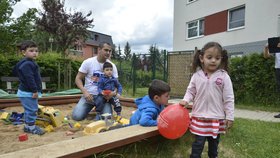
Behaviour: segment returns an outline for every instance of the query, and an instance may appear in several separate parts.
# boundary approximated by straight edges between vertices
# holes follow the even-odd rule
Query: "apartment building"
[[[280,36],[280,0],[174,0],[174,14],[173,47],[173,51],[177,51],[194,50],[195,47],[202,48],[204,44],[210,41],[214,41],[218,42],[232,54],[244,54],[256,52],[262,52],[264,46],[267,42],[267,38]]]

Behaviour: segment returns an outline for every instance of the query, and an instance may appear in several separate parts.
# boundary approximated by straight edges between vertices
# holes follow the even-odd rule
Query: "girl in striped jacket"
[[[218,154],[218,148],[220,133],[223,133],[233,125],[234,115],[234,97],[232,83],[227,71],[228,63],[228,58],[226,50],[224,50],[219,43],[213,42],[209,42],[200,50],[196,51],[192,65],[194,73],[192,77],[183,100],[179,102],[181,105],[186,106],[191,102],[193,102],[192,113],[192,118],[190,126],[190,130],[195,136],[195,140],[192,145],[192,152],[189,158],[200,158],[206,139],[208,142],[208,154],[209,158],[216,158]]]

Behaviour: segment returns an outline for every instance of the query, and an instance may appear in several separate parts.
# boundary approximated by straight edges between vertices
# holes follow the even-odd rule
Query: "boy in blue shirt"
[[[32,41],[23,41],[20,46],[20,50],[24,57],[21,61],[19,61],[13,69],[13,74],[19,78],[20,82],[19,87],[17,92],[17,96],[18,96],[24,109],[24,117],[25,121],[24,132],[41,135],[42,135],[46,132],[44,130],[37,126],[35,126],[35,122],[37,117],[38,105],[38,97],[41,96],[42,88],[41,77],[39,67],[35,61],[38,55],[38,49],[36,44]]]
[[[169,85],[163,81],[155,79],[156,80],[153,80],[150,86],[148,91],[148,95],[145,96],[141,98],[136,99],[135,102],[137,106],[138,109],[134,112],[130,119],[130,125],[140,124],[142,126],[157,126],[157,118],[160,113],[164,108],[164,106],[168,104],[169,96],[170,98],[169,93],[171,89]]]
[[[113,105],[114,106],[114,110],[120,117],[122,108],[120,102],[118,98],[122,93],[122,86],[118,80],[118,79],[112,76],[113,72],[113,65],[109,62],[105,62],[103,66],[103,69],[104,75],[99,78],[98,85],[98,93],[99,93],[95,100],[96,110],[97,114],[95,119],[98,120],[100,120],[101,119],[100,114],[106,102],[107,102]],[[116,95],[109,99],[108,96],[112,91],[117,92]]]

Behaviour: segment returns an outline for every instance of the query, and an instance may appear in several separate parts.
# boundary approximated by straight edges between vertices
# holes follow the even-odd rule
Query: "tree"
[[[131,49],[129,43],[127,42],[124,49],[124,53],[125,57],[124,56],[125,60],[130,60],[132,56],[131,53]]]
[[[87,29],[93,26],[92,24],[93,20],[88,18],[91,16],[92,12],[90,12],[84,16],[82,12],[66,13],[66,10],[64,8],[64,0],[42,0],[42,6],[44,11],[40,12],[39,13],[40,17],[37,21],[38,29],[49,33],[50,35],[57,47],[57,51],[61,52],[65,55],[66,55],[68,47],[76,41],[79,40],[85,40],[89,33]]]
[[[1,26],[6,23],[10,22],[11,18],[11,17],[13,10],[12,6],[16,4],[16,3],[20,1],[21,0],[1,0],[0,3],[0,26]]]
[[[121,51],[122,51],[120,47],[120,44],[118,47],[118,55],[120,58],[121,59],[122,59],[122,55]]]
[[[14,49],[13,45],[14,41],[13,35],[11,34],[10,25],[12,24],[13,20],[11,17],[13,10],[13,8],[11,7],[21,0],[0,0],[0,38],[1,36],[0,45],[0,53],[6,53],[6,54]]]
[[[17,43],[23,40],[29,39],[33,39],[35,31],[35,22],[37,18],[36,15],[37,11],[38,10],[34,8],[30,8],[28,11],[18,18],[17,19],[13,19],[13,25],[12,23],[9,27],[9,30],[10,32],[13,36],[14,41]],[[37,41],[36,42],[37,44]]]
[[[118,52],[117,48],[115,44],[113,44],[112,49],[111,58],[114,59],[119,59]]]

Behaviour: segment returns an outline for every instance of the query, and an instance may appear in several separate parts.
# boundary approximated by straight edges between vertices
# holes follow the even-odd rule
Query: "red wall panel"
[[[205,17],[205,28],[204,35],[208,35],[217,33],[224,32],[227,30],[227,26],[228,12],[226,9],[225,11],[219,12]]]

